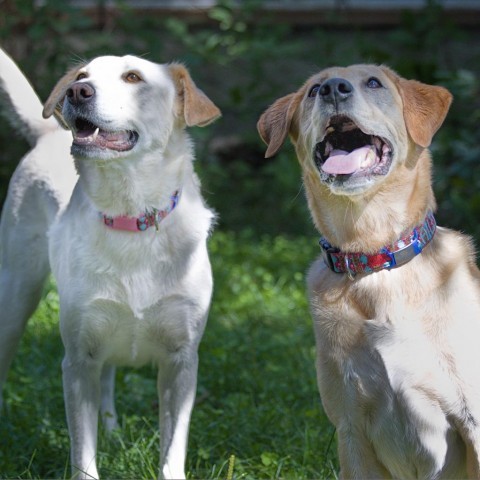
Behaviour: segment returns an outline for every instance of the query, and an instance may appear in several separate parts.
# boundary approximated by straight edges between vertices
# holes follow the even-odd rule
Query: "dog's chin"
[[[321,181],[328,186],[333,193],[347,195],[357,195],[366,192],[376,184],[389,173],[393,158],[393,149],[390,142],[384,138],[371,134],[364,133],[351,119],[345,116],[337,116],[331,118],[327,126],[323,140],[314,145],[313,158],[319,172]]]
[[[133,150],[137,144],[139,137],[138,131],[130,130],[108,130],[96,125],[85,119],[77,118],[73,127],[72,126],[73,140],[71,151],[73,156],[79,158],[96,158],[104,160],[118,157]]]

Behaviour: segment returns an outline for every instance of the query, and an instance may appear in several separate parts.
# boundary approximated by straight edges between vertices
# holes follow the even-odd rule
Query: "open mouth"
[[[73,130],[73,144],[77,146],[86,147],[96,147],[102,149],[107,149],[121,152],[130,150],[134,147],[138,140],[139,136],[137,132],[129,130],[109,131],[103,129],[84,119],[77,118],[75,122],[75,126]]]
[[[325,180],[341,175],[348,176],[366,176],[387,175],[392,161],[392,149],[389,143],[383,138],[365,133],[349,118],[345,116],[336,116],[331,119],[326,129],[326,134],[324,140],[316,144],[314,155],[315,162]]]

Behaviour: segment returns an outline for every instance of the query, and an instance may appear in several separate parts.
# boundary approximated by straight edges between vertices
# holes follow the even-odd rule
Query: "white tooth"
[[[376,153],[374,149],[370,148],[365,156],[364,160],[362,161],[361,168],[364,169],[368,168],[374,164],[376,157]]]
[[[93,135],[92,136],[92,140],[95,141],[99,133],[99,127],[97,127]]]

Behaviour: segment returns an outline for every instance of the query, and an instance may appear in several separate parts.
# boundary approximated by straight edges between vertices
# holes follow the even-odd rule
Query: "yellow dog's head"
[[[443,87],[427,85],[417,81],[403,79],[387,67],[374,65],[355,65],[348,67],[335,67],[324,70],[313,76],[297,91],[279,99],[263,113],[257,125],[260,135],[267,145],[266,158],[274,155],[280,148],[287,136],[291,137],[304,172],[317,175],[320,182],[334,194],[351,196],[364,194],[387,178],[398,165],[406,165],[419,152],[429,146],[433,136],[444,120],[452,98],[451,94]]]

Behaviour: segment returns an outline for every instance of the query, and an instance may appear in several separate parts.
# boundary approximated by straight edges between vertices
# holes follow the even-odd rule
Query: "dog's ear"
[[[53,115],[59,120],[62,125],[66,125],[61,114],[61,106],[65,97],[66,92],[68,88],[76,79],[79,71],[84,65],[77,65],[69,70],[57,83],[50,94],[44,105],[43,114],[43,118],[48,118]]]
[[[262,139],[268,146],[265,154],[265,158],[269,158],[276,154],[283,144],[292,127],[292,120],[301,97],[296,92],[285,96],[275,101],[261,116],[257,123],[257,129]]]
[[[198,88],[193,81],[187,69],[182,64],[172,64],[168,66],[175,84],[179,98],[181,99],[182,105],[181,110],[187,126],[198,126],[202,127],[209,124],[221,116],[221,112],[213,102],[207,97],[205,93]]]
[[[403,113],[408,132],[415,143],[420,146],[426,148],[429,146],[434,135],[442,124],[446,116],[453,98],[450,92],[446,89],[442,87],[429,85],[413,80],[406,80],[400,77],[398,81],[399,89],[403,103]]]

